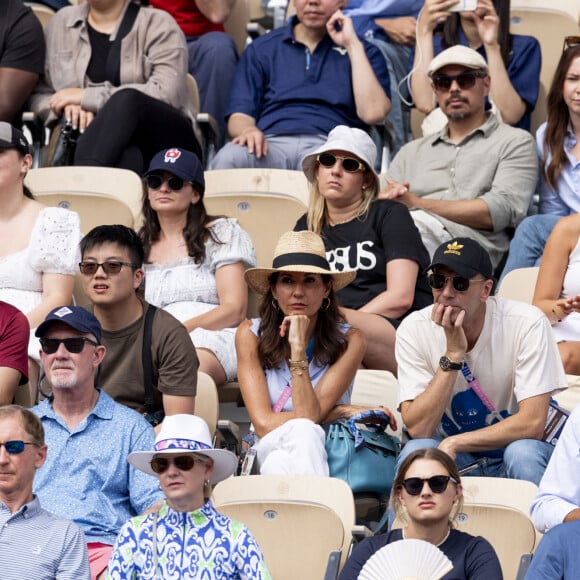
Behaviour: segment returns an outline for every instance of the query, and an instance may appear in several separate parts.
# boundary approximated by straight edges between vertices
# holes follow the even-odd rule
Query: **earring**
[[[363,192],[366,191],[366,187],[367,188],[364,184],[362,187],[362,190]]]
[[[271,302],[271,304],[275,311],[279,311],[279,306],[276,300],[274,299],[272,299]]]
[[[331,304],[330,298],[327,296],[323,301],[323,303],[321,306],[320,310],[325,312],[326,311],[327,311]],[[324,300],[326,300],[327,301],[325,305],[324,303]]]

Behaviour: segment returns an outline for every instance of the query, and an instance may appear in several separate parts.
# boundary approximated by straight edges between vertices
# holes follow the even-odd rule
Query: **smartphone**
[[[475,11],[477,7],[477,0],[459,0],[456,4],[448,8],[447,7],[447,11],[452,12],[471,11]]]

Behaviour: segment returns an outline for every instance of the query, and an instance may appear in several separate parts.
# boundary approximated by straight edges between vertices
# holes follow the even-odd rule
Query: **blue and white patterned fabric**
[[[126,522],[119,534],[111,558],[107,574],[107,580],[155,580],[159,579],[170,580],[271,580],[262,554],[255,540],[245,525],[231,519],[215,510],[209,500],[203,507],[191,512],[175,512],[165,501],[158,513],[135,517]],[[156,549],[153,540],[155,527]],[[154,556],[157,551],[157,567]]]

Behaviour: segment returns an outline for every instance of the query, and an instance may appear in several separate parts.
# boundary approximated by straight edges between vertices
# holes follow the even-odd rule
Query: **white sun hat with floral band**
[[[333,281],[333,289],[337,291],[343,288],[353,281],[356,276],[356,271],[348,271],[336,272],[332,271],[326,257],[324,243],[321,237],[313,232],[306,230],[302,231],[292,231],[284,233],[280,238],[275,248],[272,268],[252,268],[245,271],[245,278],[248,285],[260,294],[265,295],[270,287],[269,277],[276,272],[290,272],[313,273],[330,275]]]
[[[213,460],[214,468],[209,483],[214,484],[233,475],[237,467],[238,461],[234,453],[224,449],[214,449],[208,427],[204,420],[196,416],[188,414],[178,414],[165,417],[160,431],[156,437],[152,451],[142,451],[129,454],[128,459],[129,463],[139,470],[152,475],[156,475],[152,469],[150,463],[154,456],[190,452],[209,457]]]
[[[306,155],[302,161],[302,165],[303,171],[310,182],[316,181],[316,174],[317,158],[319,154],[334,151],[342,151],[352,154],[365,164],[375,177],[378,185],[379,183],[379,177],[375,171],[374,167],[377,155],[377,147],[375,143],[367,133],[361,129],[348,127],[349,126],[340,125],[332,129],[328,135],[326,142],[314,151]]]

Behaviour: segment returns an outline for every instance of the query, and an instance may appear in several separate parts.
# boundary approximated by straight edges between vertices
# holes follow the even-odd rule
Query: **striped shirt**
[[[2,580],[56,580],[90,580],[87,550],[83,532],[71,521],[58,517],[43,509],[37,497],[28,503],[12,514],[5,504],[0,501],[0,573]]]

